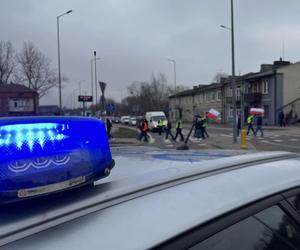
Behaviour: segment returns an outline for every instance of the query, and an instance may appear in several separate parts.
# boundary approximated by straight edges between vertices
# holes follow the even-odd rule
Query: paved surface
[[[266,127],[264,131],[264,137],[251,135],[247,136],[247,145],[249,150],[286,151],[300,153],[300,127],[289,127],[284,129],[276,127]],[[238,138],[238,143],[234,145],[232,137],[233,135],[231,128],[217,125],[210,125],[207,131],[210,136],[208,139],[203,140],[199,140],[191,136],[190,140],[188,143],[190,149],[226,149],[228,150],[233,149],[235,150],[240,149],[240,138]],[[133,138],[127,140],[115,138],[112,142],[112,146],[125,145],[133,145],[154,146],[163,149],[174,149],[183,144],[178,137],[176,142],[171,139],[165,139],[165,134],[159,137],[158,133],[150,133],[150,142],[140,142]],[[188,135],[188,125],[185,126],[187,127],[183,129],[183,134]],[[175,133],[175,129],[172,130],[173,134]]]

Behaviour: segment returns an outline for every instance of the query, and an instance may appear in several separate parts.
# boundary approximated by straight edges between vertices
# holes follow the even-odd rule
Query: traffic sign
[[[91,96],[84,95],[80,95],[79,97],[78,95],[78,101],[81,102],[92,102],[93,101],[93,97]]]
[[[115,110],[115,105],[112,103],[110,103],[106,105],[106,110],[113,113]]]
[[[99,81],[100,88],[103,95],[104,95],[104,94],[107,84],[104,82]]]

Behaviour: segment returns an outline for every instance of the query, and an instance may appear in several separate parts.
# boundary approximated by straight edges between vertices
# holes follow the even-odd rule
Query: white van
[[[167,119],[165,113],[161,111],[152,111],[150,112],[146,112],[145,117],[146,118],[148,122],[149,128],[152,131],[156,131],[157,129],[158,121],[161,119],[163,119],[163,123],[165,127],[167,124]]]

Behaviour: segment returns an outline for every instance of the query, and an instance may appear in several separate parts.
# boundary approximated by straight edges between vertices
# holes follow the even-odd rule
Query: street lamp
[[[57,39],[58,57],[58,68],[59,92],[59,108],[60,108],[59,113],[61,116],[62,112],[62,95],[61,78],[61,72],[60,55],[60,46],[59,29],[59,18],[67,14],[69,14],[73,11],[71,10],[68,11],[58,16],[57,17]]]
[[[176,97],[177,91],[177,82],[176,67],[176,61],[172,59],[166,59],[170,62],[173,63],[174,71],[174,78],[175,94],[175,119],[177,118],[176,105],[176,101],[177,97],[176,99],[177,95]]]
[[[98,100],[98,96],[97,92],[98,88],[97,84],[98,86],[97,73],[97,66],[96,61],[101,59],[102,58],[97,58],[96,56],[97,54],[95,50],[94,53],[94,69],[95,77],[94,75],[95,80],[94,78],[95,82],[95,101],[96,99],[95,104],[95,113],[97,109]]]
[[[232,97],[233,115],[233,142],[236,143],[237,143],[237,138],[236,113],[236,88],[235,69],[235,58],[234,39],[234,15],[233,4],[233,0],[231,0],[231,26],[230,28],[221,24],[220,27],[231,31],[231,44],[232,64],[232,81],[231,85],[232,89]]]

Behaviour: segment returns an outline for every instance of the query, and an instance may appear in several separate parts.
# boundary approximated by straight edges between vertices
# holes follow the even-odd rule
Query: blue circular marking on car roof
[[[184,162],[199,162],[205,160],[217,159],[220,158],[232,156],[229,154],[214,153],[204,152],[198,153],[194,153],[176,154],[171,154],[169,153],[152,155],[153,158],[161,160],[175,161]]]

